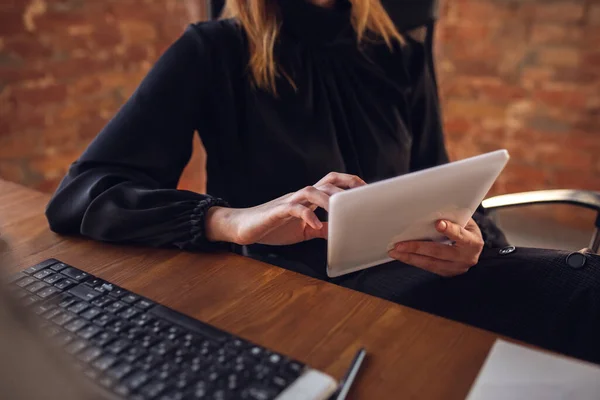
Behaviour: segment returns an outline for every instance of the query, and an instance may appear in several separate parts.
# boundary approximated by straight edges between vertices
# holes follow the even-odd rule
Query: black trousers
[[[565,262],[569,252],[563,251],[525,248],[519,248],[508,255],[499,255],[499,249],[485,249],[479,263],[466,274],[451,278],[444,278],[420,269],[396,261],[331,280],[333,283],[436,315],[488,330],[554,351],[600,364],[600,256],[587,254],[585,267],[578,269],[572,268]],[[310,274],[311,269],[297,263],[271,258],[259,257],[263,260],[298,272]]]

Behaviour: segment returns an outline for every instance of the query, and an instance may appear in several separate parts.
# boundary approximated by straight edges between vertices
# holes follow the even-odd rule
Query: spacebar
[[[226,340],[229,335],[228,334],[200,321],[161,305],[157,305],[147,312],[154,316],[165,320],[169,322],[183,327],[206,338],[218,341]]]

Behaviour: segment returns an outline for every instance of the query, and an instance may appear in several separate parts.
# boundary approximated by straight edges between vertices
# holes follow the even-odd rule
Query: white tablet
[[[445,219],[465,226],[476,210],[507,163],[510,156],[505,149],[489,153],[381,181],[332,195],[329,206],[328,259],[327,273],[329,277],[335,277],[391,261],[387,253],[398,242],[410,240],[426,240],[443,241],[448,239],[435,230],[436,220]]]

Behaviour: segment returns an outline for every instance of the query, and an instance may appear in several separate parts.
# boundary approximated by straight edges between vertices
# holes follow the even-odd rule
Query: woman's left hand
[[[445,220],[436,222],[436,229],[450,239],[456,243],[452,246],[436,242],[414,241],[400,242],[389,252],[389,256],[404,263],[415,266],[442,276],[451,277],[465,273],[478,262],[484,243],[481,231],[472,218],[464,228],[457,224]]]

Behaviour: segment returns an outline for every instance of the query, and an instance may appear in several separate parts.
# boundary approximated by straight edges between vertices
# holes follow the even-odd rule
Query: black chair
[[[577,190],[542,190],[502,195],[485,199],[482,203],[484,212],[490,214],[497,210],[505,208],[544,204],[569,204],[594,210],[597,214],[595,222],[595,228],[589,246],[593,252],[598,253],[600,246],[600,192]],[[433,49],[435,23],[439,18],[439,0],[381,0],[396,25],[401,32],[425,43],[429,54],[428,63],[434,82],[437,88],[436,73]],[[225,0],[207,0],[207,15],[214,19],[219,17],[224,6]]]

